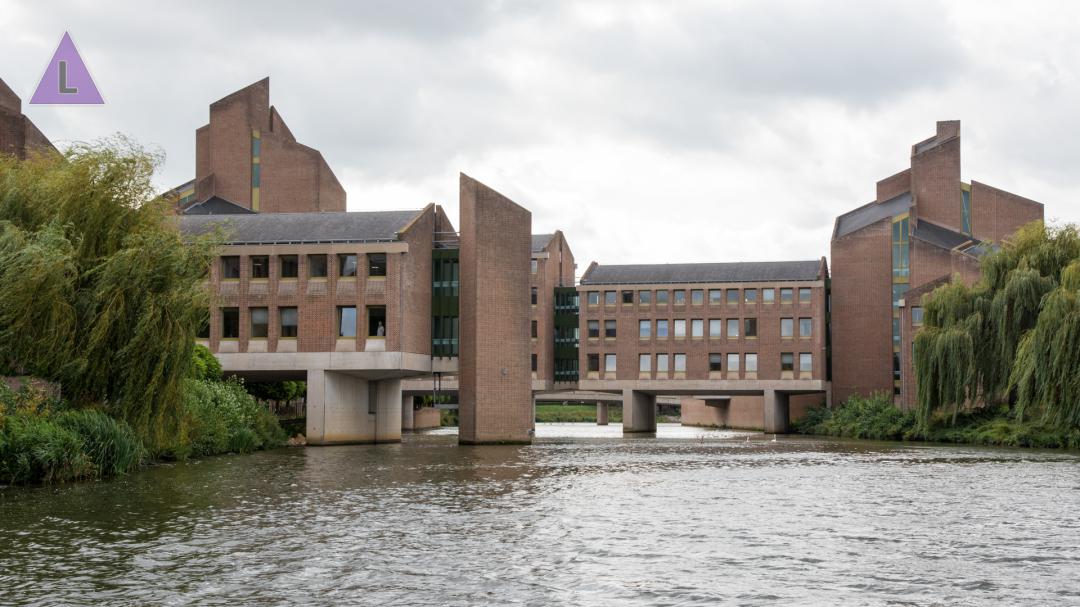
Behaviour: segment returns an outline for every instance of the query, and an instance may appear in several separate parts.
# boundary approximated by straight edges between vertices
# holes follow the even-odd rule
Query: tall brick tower
[[[10,154],[22,159],[26,159],[28,153],[32,154],[36,151],[41,152],[56,152],[55,148],[48,139],[29,118],[22,114],[21,99],[0,78],[0,154]]]

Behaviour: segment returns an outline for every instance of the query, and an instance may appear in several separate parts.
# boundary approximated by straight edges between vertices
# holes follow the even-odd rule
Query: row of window
[[[308,254],[307,259],[307,277],[312,278],[324,278],[328,276],[328,254]],[[299,255],[278,255],[278,278],[286,279],[297,278],[299,273]],[[358,270],[358,254],[337,254],[337,277],[356,277]],[[270,256],[266,255],[250,255],[250,279],[267,279],[270,275]],[[366,255],[368,268],[366,273],[370,277],[385,277],[387,265],[386,253],[370,253]],[[221,266],[221,279],[240,279],[241,273],[240,256],[222,256],[220,260]]]
[[[756,304],[760,293],[762,303],[770,304],[776,301],[776,289],[770,288],[763,289],[748,288],[744,289],[708,289],[708,300],[710,305],[728,304],[736,305],[741,301],[748,304]],[[637,304],[650,305],[654,300],[657,305],[668,305],[670,292],[674,305],[686,305],[687,289],[670,290],[638,290],[621,290],[621,303],[626,304],[634,304],[636,295]],[[793,303],[796,289],[788,287],[779,288],[780,303],[785,304]],[[704,305],[706,292],[704,289],[690,289],[690,301],[692,305]],[[799,304],[811,304],[812,291],[810,287],[797,288]],[[604,305],[613,306],[618,302],[619,291],[603,291]],[[590,306],[600,305],[601,291],[589,291],[587,301]]]
[[[756,373],[758,369],[758,353],[726,353],[709,353],[708,358],[710,372],[737,372],[741,368],[748,373]],[[656,372],[665,373],[669,371],[669,360],[672,364],[671,369],[677,373],[685,373],[687,368],[687,354],[682,353],[670,354],[652,354],[644,353],[639,355],[639,372],[647,373],[652,371],[654,356]],[[811,353],[798,353],[798,369],[800,373],[811,373],[813,369],[813,358]],[[796,353],[780,353],[781,371],[795,371]],[[608,353],[603,355],[604,373],[615,373],[617,368],[617,355]],[[600,354],[588,354],[588,372],[600,372]]]
[[[708,337],[713,338],[725,337],[721,330],[726,329],[726,337],[731,338],[740,337],[740,327],[743,337],[758,337],[757,318],[748,318],[740,319],[733,318],[725,320],[708,319]],[[813,326],[812,317],[798,318],[798,337],[807,338],[812,336]],[[795,318],[780,318],[780,337],[794,338]],[[648,319],[638,320],[639,328],[639,339],[649,339],[653,337],[654,322]],[[704,337],[705,319],[690,319],[689,323],[690,331],[689,336],[695,338]],[[669,319],[656,319],[655,324],[655,336],[660,339],[669,338]],[[683,338],[687,336],[687,319],[671,320],[674,338]],[[617,338],[617,322],[613,319],[603,320],[603,338]],[[599,338],[601,334],[600,320],[587,320],[587,337],[592,338]]]
[[[337,306],[336,311],[336,330],[338,338],[357,337],[357,308],[353,306]],[[298,309],[294,307],[277,307],[278,335],[282,338],[298,338]],[[249,311],[250,330],[249,335],[251,339],[264,339],[268,337],[270,321],[270,309],[265,307],[251,307]],[[238,339],[240,335],[240,307],[224,307],[219,309],[221,316],[220,335],[221,339]],[[368,337],[385,337],[385,306],[367,306]],[[197,336],[203,339],[209,339],[209,325],[204,325]]]

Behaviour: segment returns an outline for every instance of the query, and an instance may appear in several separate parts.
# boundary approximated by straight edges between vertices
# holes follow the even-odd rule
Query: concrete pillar
[[[626,389],[623,393],[623,433],[655,433],[657,428],[656,421],[656,396],[647,393]]]
[[[309,370],[307,376],[307,444],[312,445],[388,442],[401,442],[401,395],[400,380],[392,379],[377,381],[363,379],[346,373],[320,370]]]
[[[764,432],[778,434],[783,434],[789,431],[789,395],[773,390],[765,390],[763,399],[764,403]]]
[[[597,421],[597,425],[606,426],[609,422],[609,404],[606,402],[597,402],[597,415],[596,413]]]
[[[414,396],[404,396],[403,394],[401,405],[401,431],[410,431],[415,429],[414,422]]]
[[[402,410],[403,402],[400,379],[384,379],[376,382],[375,395],[377,399],[375,406],[375,431],[374,442],[378,443],[401,442],[402,416]]]

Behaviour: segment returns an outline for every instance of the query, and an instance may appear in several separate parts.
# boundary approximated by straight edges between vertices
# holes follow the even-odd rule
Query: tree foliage
[[[214,253],[211,238],[184,243],[171,217],[170,203],[155,195],[151,177],[160,158],[119,137],[95,144],[76,144],[61,157],[19,161],[10,157],[0,158],[0,366],[14,368],[61,383],[65,397],[77,407],[99,402],[110,414],[124,420],[152,446],[167,433],[182,409],[182,382],[190,375],[195,334],[208,309],[207,295],[200,285]]]
[[[1062,427],[1080,427],[1080,232],[1075,225],[1055,227],[1036,222],[1023,227],[1010,240],[982,260],[980,281],[971,288],[956,282],[940,287],[924,299],[924,328],[916,335],[914,361],[917,380],[918,420],[925,427],[933,413],[951,409],[953,420],[962,406],[1008,404],[1019,421],[1028,416],[1038,416],[1042,422]]]

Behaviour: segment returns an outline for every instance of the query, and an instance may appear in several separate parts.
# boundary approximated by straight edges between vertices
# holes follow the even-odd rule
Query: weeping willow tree
[[[1049,227],[1038,221],[1021,229],[1006,245],[982,259],[980,281],[972,288],[956,282],[940,287],[924,299],[924,328],[916,335],[914,361],[917,380],[917,413],[920,424],[925,428],[936,411],[952,412],[953,420],[961,407],[1006,404],[1020,420],[1037,416],[1040,421],[1060,427],[1080,427],[1080,261],[1080,233],[1075,225]]]
[[[60,382],[65,397],[76,406],[101,406],[136,429],[152,445],[159,444],[171,431],[182,406],[181,383],[189,373],[196,330],[205,319],[208,301],[200,283],[212,259],[214,244],[209,240],[185,243],[172,222],[169,202],[155,195],[151,177],[160,158],[121,138],[94,144],[74,146],[61,157],[41,157],[21,162],[11,157],[0,158],[0,365]]]

